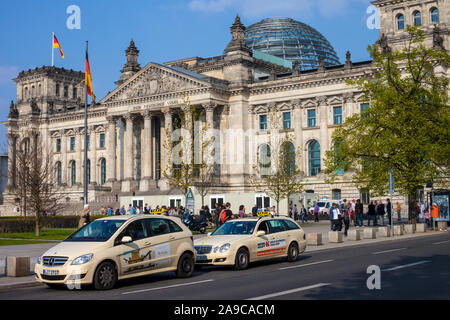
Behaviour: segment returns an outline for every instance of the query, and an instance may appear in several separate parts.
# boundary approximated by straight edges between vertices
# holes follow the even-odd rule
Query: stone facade
[[[204,122],[219,132],[236,133],[219,135],[215,145],[219,181],[206,199],[208,206],[213,201],[231,202],[233,212],[237,212],[240,204],[246,205],[247,213],[259,198],[263,200],[265,195],[252,188],[248,181],[259,149],[274,132],[269,115],[272,111],[289,119],[288,125],[278,132],[281,136],[292,132],[295,137],[295,149],[301,151],[299,167],[306,174],[304,182],[307,195],[294,195],[290,201],[299,205],[306,200],[325,196],[352,199],[361,198],[361,192],[351,182],[351,173],[345,171],[332,186],[325,182],[323,159],[325,152],[330,149],[333,131],[347,117],[360,112],[363,104],[362,95],[357,89],[349,86],[346,81],[366,77],[372,73],[374,67],[371,61],[352,62],[349,52],[345,64],[306,71],[293,70],[254,58],[243,40],[244,27],[238,16],[231,28],[232,38],[223,55],[209,58],[190,58],[159,64],[150,62],[142,69],[138,63],[139,51],[132,40],[126,52],[127,60],[116,88],[97,104],[89,106],[88,115],[90,144],[88,154],[90,166],[89,202],[94,204],[141,205],[148,203],[153,207],[160,205],[184,204],[184,196],[169,187],[162,174],[168,163],[168,151],[165,147],[166,130],[172,127],[173,115],[184,106],[187,96],[191,104],[205,110]],[[14,168],[14,152],[22,141],[25,133],[35,132],[49,148],[55,162],[61,165],[61,177],[59,183],[63,184],[67,203],[75,205],[83,198],[83,173],[84,98],[83,73],[51,67],[44,67],[20,73],[15,80],[17,84],[17,103],[12,103],[10,116],[7,124],[10,144],[9,157],[12,167],[8,181],[8,190],[15,187]],[[381,10],[381,30],[380,45],[385,48],[396,48],[401,45],[405,32],[394,29],[396,13],[402,11],[408,17],[417,9],[423,11],[423,27],[426,31],[428,44],[450,47],[448,35],[448,1],[404,0],[380,0],[374,2]],[[426,16],[430,9],[435,7],[440,10],[439,37]],[[287,213],[287,201],[279,206],[282,213]],[[196,196],[196,212],[200,206],[200,199]],[[314,156],[320,158],[320,163],[311,161]]]

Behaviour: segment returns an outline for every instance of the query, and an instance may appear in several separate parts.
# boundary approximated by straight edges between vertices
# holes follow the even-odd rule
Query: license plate
[[[44,275],[54,276],[59,275],[59,270],[50,270],[44,269],[43,272]]]
[[[207,256],[205,255],[198,255],[197,257],[197,261],[206,261],[207,260]]]

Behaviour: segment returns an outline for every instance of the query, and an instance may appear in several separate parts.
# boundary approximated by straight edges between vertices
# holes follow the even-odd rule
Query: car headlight
[[[88,254],[81,256],[73,260],[74,261],[70,264],[73,265],[79,265],[84,264],[88,262],[92,259],[93,255],[94,254]]]
[[[223,253],[229,250],[230,248],[230,244],[228,243],[225,244],[220,247],[220,252]]]
[[[219,247],[215,247],[214,249],[214,253],[218,253],[217,252],[219,249]]]
[[[37,258],[37,262],[35,263],[40,264],[41,264],[42,259],[42,255]]]

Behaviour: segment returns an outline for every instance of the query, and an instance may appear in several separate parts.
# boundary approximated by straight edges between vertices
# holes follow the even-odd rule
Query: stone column
[[[134,128],[133,119],[134,121],[134,117],[131,113],[124,116],[126,122],[125,139],[124,147],[125,151],[124,158],[124,180],[122,184],[122,192],[131,192],[131,184],[133,180],[134,154],[133,142]]]
[[[320,126],[320,139],[321,165],[321,170],[324,170],[324,164],[323,160],[325,156],[325,154],[328,149],[328,109],[326,96],[321,96],[317,98],[318,109],[319,113],[319,117],[318,121]]]
[[[212,153],[215,149],[215,143],[213,139],[215,131],[214,130],[214,111],[217,106],[216,104],[212,103],[205,105],[204,107],[206,111],[206,132],[205,137],[202,137],[202,139],[205,139],[208,143],[206,150],[202,150],[205,156],[204,157],[205,163],[209,166],[213,165],[214,163],[214,157],[210,155],[212,154]]]
[[[67,186],[69,185],[67,177],[68,170],[67,161],[67,146],[68,148],[67,141],[67,137],[63,129],[60,131],[61,141],[61,181],[63,186]]]
[[[301,101],[299,100],[292,101],[293,122],[294,134],[295,138],[294,139],[295,149],[303,153],[296,156],[296,162],[299,158],[300,163],[297,163],[298,168],[305,173],[307,169],[304,165],[304,161],[303,160],[304,156],[303,151],[305,148],[303,140],[303,127],[302,118]]]
[[[81,129],[78,129],[77,136],[76,136],[78,141],[77,142],[76,141],[78,153],[77,151],[76,170],[76,185],[79,186],[83,186],[84,176],[84,159],[83,155],[84,143],[84,134]]]
[[[169,147],[170,141],[167,140],[170,139],[171,141],[171,135],[168,134],[169,130],[172,132],[172,117],[174,111],[169,108],[164,108],[160,111],[162,111],[164,115],[164,130],[161,137],[161,168],[160,166],[161,180],[162,180],[159,186],[161,189],[166,191],[170,188],[167,184],[167,180],[164,176],[164,173],[169,173],[170,164],[172,161],[171,151]]]
[[[150,111],[146,111],[143,115],[144,119],[144,126],[143,143],[141,144],[142,154],[141,167],[142,165],[142,173],[143,175],[140,186],[140,191],[144,192],[149,190],[150,186],[150,182],[153,177],[153,157],[152,134],[152,114]]]
[[[10,191],[14,190],[17,186],[17,165],[16,161],[17,141],[17,135],[10,133],[7,134],[9,144],[8,153],[8,190]]]
[[[116,149],[117,145],[116,132],[116,125],[117,119],[112,116],[107,116],[108,126],[108,149],[107,154],[108,152],[107,165],[107,182],[111,184],[117,181],[116,176]]]
[[[87,158],[90,159],[90,184],[94,186],[97,185],[97,155],[96,151],[97,139],[97,135],[95,131],[95,127],[93,125],[90,129],[90,136],[89,140],[90,144],[89,149],[91,157]]]

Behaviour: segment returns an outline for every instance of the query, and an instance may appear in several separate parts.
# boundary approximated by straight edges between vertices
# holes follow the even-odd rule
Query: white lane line
[[[397,248],[399,249],[394,249],[388,250],[377,252],[371,253],[375,255],[380,254],[393,252],[398,251],[405,250],[408,248]]]
[[[318,283],[320,284],[310,285],[312,286],[303,287],[285,291],[270,294],[262,296],[246,299],[247,300],[261,300],[268,299],[280,296],[287,295],[293,293],[309,290],[325,286],[328,286],[332,284],[328,283]]]
[[[123,295],[130,294],[145,292],[152,291],[160,290],[165,289],[178,287],[185,286],[193,285],[198,284],[210,282],[215,281],[211,279],[207,280],[201,281],[186,283],[180,284],[162,287],[153,288],[147,289],[139,290],[128,292],[122,293]]]
[[[305,264],[298,265],[294,266],[285,267],[281,268],[279,268],[279,270],[283,270],[297,268],[309,266],[314,265],[326,263],[335,261],[333,260],[326,260],[324,261],[316,262]]]
[[[433,243],[433,245],[437,245],[441,244],[448,243],[450,242],[450,240],[446,240],[448,241],[436,242],[438,243]]]
[[[418,262],[405,265],[395,267],[387,269],[381,270],[384,271],[392,271],[405,268],[414,266],[422,264],[429,263],[432,261],[428,260],[423,260],[425,261],[420,261]]]

